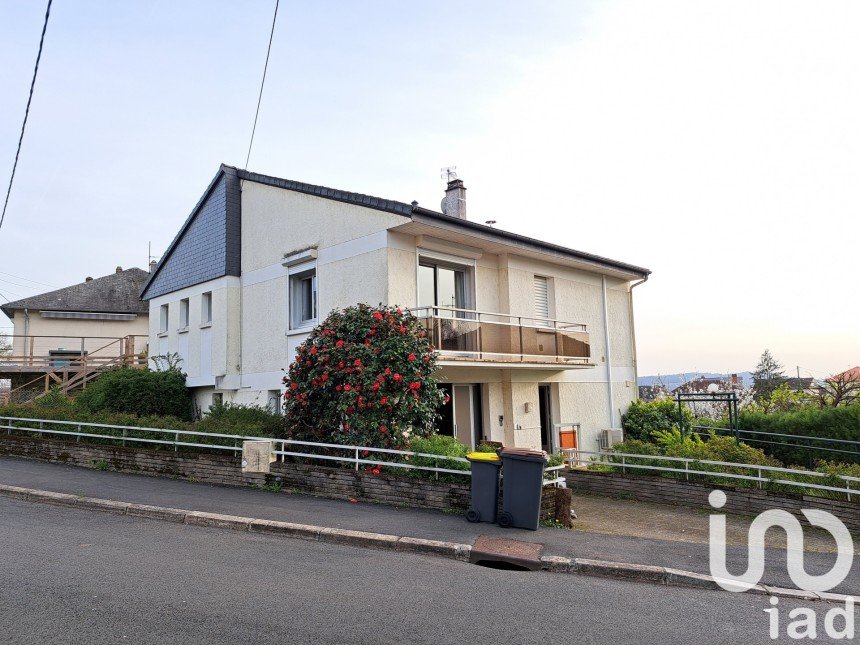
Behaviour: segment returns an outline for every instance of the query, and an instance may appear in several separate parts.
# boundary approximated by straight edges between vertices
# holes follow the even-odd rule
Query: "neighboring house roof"
[[[148,304],[140,300],[140,290],[149,277],[149,273],[138,268],[132,268],[67,287],[4,304],[0,308],[10,319],[14,317],[15,310],[84,312],[148,314]]]
[[[838,374],[832,376],[826,379],[826,381],[830,382],[839,381],[837,380],[851,381],[856,380],[860,381],[860,366],[857,366]]]
[[[651,270],[573,249],[474,222],[453,217],[412,204],[255,173],[222,164],[214,178],[170,245],[142,290],[141,297],[149,299],[188,286],[226,275],[238,275],[241,249],[238,242],[231,244],[231,240],[238,240],[241,234],[237,229],[241,216],[240,181],[249,181],[395,214],[414,221],[433,221],[478,233],[483,237],[509,243],[513,242],[523,247],[546,252],[631,274],[646,280]],[[169,260],[194,224],[199,212],[206,215],[213,200],[213,195],[223,183],[225,196],[215,195],[215,204],[226,203],[225,214],[213,224],[197,227],[201,229],[223,231],[228,241],[225,258],[223,252],[218,255],[216,263],[203,262],[209,271],[204,280],[203,275],[177,280],[164,279],[160,275],[163,267],[169,264]],[[185,262],[190,266],[200,266],[200,262]],[[219,237],[219,252],[223,250]],[[200,246],[192,243],[187,246]]]
[[[789,377],[783,381],[790,389],[799,390],[807,390],[812,388],[815,384],[815,379],[812,377]]]

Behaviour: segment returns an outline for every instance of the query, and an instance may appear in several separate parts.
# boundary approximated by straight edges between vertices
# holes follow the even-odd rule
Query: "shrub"
[[[333,311],[323,323],[316,327],[301,345],[285,379],[288,389],[284,396],[289,436],[298,439],[389,448],[408,448],[411,437],[426,436],[433,432],[439,408],[446,396],[437,385],[435,352],[420,322],[412,314],[395,307],[358,305],[339,311]]]
[[[860,441],[860,403],[846,406],[824,408],[806,407],[790,412],[766,414],[760,411],[745,411],[740,414],[739,425],[740,429],[791,435],[798,435],[855,441]],[[801,464],[811,468],[818,459],[835,458],[846,462],[860,463],[860,452],[846,453],[834,453],[823,448],[852,451],[850,444],[839,444],[811,439],[793,439],[789,437],[778,437],[772,438],[749,435],[749,439],[761,438],[770,441],[778,441],[783,445],[773,445],[763,444],[763,450],[771,456],[785,463]],[[800,447],[788,445],[788,443],[801,444],[810,447]]]
[[[122,412],[140,416],[171,416],[190,421],[192,408],[190,395],[186,385],[185,375],[177,370],[155,371],[131,368],[115,368],[105,372],[76,397],[75,402],[83,411],[90,413],[104,411]]]
[[[242,405],[227,403],[216,403],[210,407],[207,414],[196,425],[196,431],[223,434],[228,434],[265,437],[279,437],[284,435],[284,419],[283,415],[275,413],[265,407],[249,405]]]
[[[649,402],[645,402],[637,400],[632,402],[626,413],[622,415],[622,426],[625,432],[625,436],[636,440],[648,441],[651,437],[651,433],[656,430],[668,430],[678,427],[678,406],[671,398]],[[692,415],[685,406],[683,412],[685,429],[692,425]]]
[[[454,437],[434,434],[426,437],[413,437],[409,451],[453,457],[465,457],[469,452],[469,448]],[[413,466],[435,467],[466,471],[470,470],[470,463],[434,459],[430,457],[421,457],[415,456],[407,459]],[[435,472],[406,469],[396,469],[413,477],[426,478],[435,478]],[[461,476],[450,474],[440,474],[439,479],[447,481],[456,481],[463,482],[467,481]]]

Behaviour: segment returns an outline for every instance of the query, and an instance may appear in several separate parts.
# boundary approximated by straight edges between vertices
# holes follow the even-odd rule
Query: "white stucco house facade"
[[[452,396],[439,428],[470,445],[482,440],[552,450],[560,446],[559,432],[578,426],[577,443],[584,450],[596,449],[603,431],[620,425],[620,414],[636,396],[636,358],[632,290],[651,273],[646,269],[511,233],[466,219],[465,189],[459,179],[449,182],[441,213],[406,203],[266,176],[222,165],[141,291],[150,305],[150,355],[178,353],[199,407],[204,412],[213,401],[278,406],[284,389],[282,379],[297,347],[328,311],[359,303],[382,303],[412,309],[423,321],[440,352],[440,377]]]

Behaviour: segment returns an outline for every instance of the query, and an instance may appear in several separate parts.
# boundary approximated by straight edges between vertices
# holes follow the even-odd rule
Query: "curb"
[[[189,525],[243,531],[366,548],[371,548],[444,557],[463,562],[469,562],[472,546],[458,543],[326,527],[140,504],[38,490],[0,484],[0,496],[17,500],[93,510]],[[671,586],[677,586],[724,591],[713,576],[672,568],[547,555],[540,558],[542,570],[553,573],[576,574]],[[819,601],[843,604],[854,596],[823,592],[811,592],[760,584],[751,588],[748,593],[810,601]]]

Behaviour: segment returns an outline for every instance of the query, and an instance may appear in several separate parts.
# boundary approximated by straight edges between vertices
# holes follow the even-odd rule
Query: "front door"
[[[541,437],[542,449],[551,454],[554,450],[553,441],[552,416],[551,409],[551,385],[539,385],[539,411],[541,431]]]
[[[452,436],[470,448],[474,448],[481,439],[481,431],[480,386],[471,384],[440,384],[440,388],[450,397],[450,402],[439,409],[440,417],[437,429],[438,434]]]

